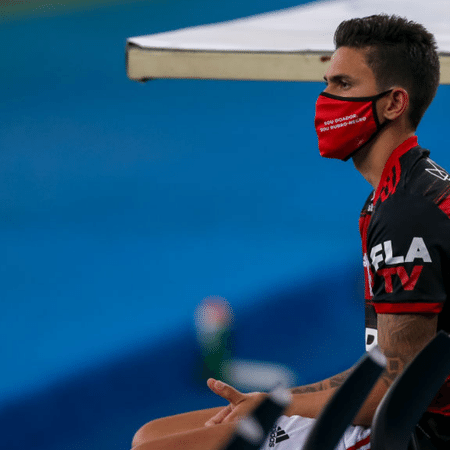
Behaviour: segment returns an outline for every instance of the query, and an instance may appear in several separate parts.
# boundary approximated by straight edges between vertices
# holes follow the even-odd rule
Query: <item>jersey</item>
[[[366,350],[377,344],[377,314],[414,313],[427,313],[438,314],[438,330],[450,331],[450,306],[447,300],[450,294],[450,175],[429,158],[429,151],[418,146],[417,136],[413,136],[397,147],[386,162],[378,188],[368,198],[362,210],[359,223],[362,242],[365,283],[365,302]],[[450,416],[450,376],[429,407],[429,412]]]
[[[315,424],[316,419],[303,417],[294,415],[289,417],[282,415],[277,421],[259,450],[302,450],[306,443],[310,433]],[[370,428],[359,426],[349,425],[344,433],[340,438],[334,450],[370,450]]]

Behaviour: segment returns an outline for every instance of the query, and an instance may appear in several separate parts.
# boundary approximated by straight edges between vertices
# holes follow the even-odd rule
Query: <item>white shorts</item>
[[[316,419],[306,418],[299,416],[281,416],[278,420],[264,444],[260,450],[302,450],[311,429],[314,424]],[[335,450],[366,450],[370,449],[370,428],[366,428],[359,426],[349,426],[337,445]]]

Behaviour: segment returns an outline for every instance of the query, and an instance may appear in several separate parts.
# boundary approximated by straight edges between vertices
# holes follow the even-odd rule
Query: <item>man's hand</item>
[[[229,385],[221,381],[210,378],[207,382],[208,387],[216,394],[229,401],[229,405],[225,407],[205,423],[205,426],[211,426],[216,424],[232,422],[237,420],[241,417],[245,416],[255,409],[258,404],[268,395],[268,394],[256,392],[245,394],[241,392]]]

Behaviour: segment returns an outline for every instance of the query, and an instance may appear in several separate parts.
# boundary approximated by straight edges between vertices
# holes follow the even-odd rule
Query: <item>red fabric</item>
[[[396,187],[400,179],[401,169],[398,159],[408,151],[418,145],[418,141],[417,136],[412,136],[405,141],[393,151],[385,165],[382,174],[379,185],[378,185],[373,203],[375,205],[380,196],[382,201],[383,201],[395,192]]]
[[[363,446],[364,446],[370,443],[370,435],[368,436],[360,441],[359,441],[354,445],[348,448],[347,450],[357,450]]]
[[[372,136],[377,130],[377,125],[373,113],[372,101],[358,101],[335,99],[320,94],[316,103],[315,127],[318,137],[320,154],[324,157],[345,160],[354,152],[370,140]]]
[[[441,202],[438,206],[450,219],[450,197],[447,197],[446,199]]]
[[[378,274],[384,277],[385,285],[385,289],[386,293],[392,293],[393,291],[392,276],[396,274],[397,272],[396,267],[391,267],[393,268],[386,268],[378,270],[377,273]]]
[[[384,303],[372,302],[375,308],[376,314],[388,314],[411,313],[430,313],[437,314],[441,312],[443,307],[443,303],[428,303],[424,302],[404,303]]]
[[[449,376],[431,403],[427,410],[428,412],[435,413],[447,416],[450,416],[450,376]]]
[[[361,237],[363,254],[364,271],[365,285],[365,299],[369,300],[372,299],[373,276],[368,258],[367,243],[367,233],[371,217],[370,213],[360,217],[359,221],[359,225]]]
[[[414,290],[415,286],[422,271],[423,266],[414,266],[409,277],[404,266],[399,266],[395,267],[381,269],[377,271],[377,274],[383,277],[385,282],[385,289],[386,293],[392,293],[393,291],[392,276],[397,275],[400,279],[402,286],[405,291],[410,291]]]
[[[408,276],[406,270],[402,265],[396,268],[402,284],[404,291],[410,291],[414,290],[414,288],[421,273],[424,266],[414,266],[410,276]]]
[[[383,203],[390,195],[394,194],[397,186],[400,179],[401,173],[401,168],[399,160],[396,160],[393,164],[391,169],[383,183],[380,190],[380,198]]]

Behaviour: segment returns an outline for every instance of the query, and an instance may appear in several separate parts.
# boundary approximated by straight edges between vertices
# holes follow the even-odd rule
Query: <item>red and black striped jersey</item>
[[[359,223],[362,242],[365,280],[366,318],[366,349],[370,348],[377,343],[377,314],[416,313],[438,313],[438,330],[450,331],[450,307],[447,299],[450,294],[450,175],[429,158],[429,151],[418,146],[417,137],[413,136],[397,147],[386,162],[378,188],[369,196],[362,210]],[[429,411],[450,416],[450,378],[430,406]]]

